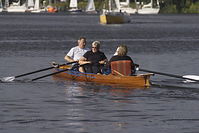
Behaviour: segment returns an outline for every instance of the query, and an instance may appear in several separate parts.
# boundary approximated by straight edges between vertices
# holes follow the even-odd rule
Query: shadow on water
[[[53,78],[53,80],[57,83],[63,83],[65,87],[66,86],[70,86],[71,84],[71,86],[75,85],[76,87],[80,87],[82,91],[88,92],[99,93],[109,93],[113,95],[121,95],[125,96],[130,95],[134,93],[134,91],[139,90],[144,90],[149,88],[141,87],[125,86],[120,85],[116,84],[105,84],[101,83],[85,82],[75,81],[69,80],[65,80],[57,78]]]

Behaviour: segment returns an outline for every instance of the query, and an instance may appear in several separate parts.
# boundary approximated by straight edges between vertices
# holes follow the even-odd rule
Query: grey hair
[[[117,49],[117,53],[119,56],[123,56],[127,55],[128,50],[126,45],[121,45],[120,46],[119,45]]]
[[[100,44],[102,44],[98,41],[94,41],[92,44],[92,46],[96,46],[99,50],[100,47]]]

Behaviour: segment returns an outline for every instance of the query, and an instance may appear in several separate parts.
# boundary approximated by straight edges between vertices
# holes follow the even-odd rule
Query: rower
[[[132,61],[131,57],[127,56],[127,54],[128,50],[126,45],[121,45],[117,48],[116,52],[112,58],[110,59],[109,64],[109,65],[111,69],[111,74],[116,75],[125,76],[129,76],[134,74],[135,72],[135,70],[134,65],[135,67],[133,60]]]

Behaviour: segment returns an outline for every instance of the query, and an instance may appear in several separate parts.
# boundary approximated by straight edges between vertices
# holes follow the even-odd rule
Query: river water
[[[28,80],[51,72],[51,71],[44,72],[19,78],[12,82],[0,83],[0,133],[63,133],[67,132],[76,133],[134,133],[195,133],[199,131],[199,83],[184,83],[183,80],[165,76],[155,75],[151,79],[155,85],[145,89],[135,88],[124,88],[88,83],[69,81],[61,81],[52,79],[52,77],[48,77],[32,82],[27,82]],[[125,44],[130,48],[128,53],[141,68],[166,73],[180,75],[199,75],[199,19],[198,15],[131,15],[131,23],[119,25],[100,25],[98,15],[71,15],[63,13],[55,14],[11,14],[1,13],[0,18],[0,77],[13,76],[32,71],[48,67],[50,62],[55,61],[63,64],[65,55],[72,46],[76,45],[76,40],[81,36],[87,37],[87,44],[89,48],[92,41],[98,40],[102,42],[101,50],[110,58],[119,44]]]

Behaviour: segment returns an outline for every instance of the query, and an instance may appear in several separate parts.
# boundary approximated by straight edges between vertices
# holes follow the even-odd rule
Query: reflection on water
[[[121,89],[114,88],[120,92],[117,92],[117,96],[113,88],[104,86],[91,84],[87,84],[79,82],[75,84],[72,83],[72,86],[69,86],[70,82],[65,82],[66,87],[65,90],[65,96],[67,103],[70,103],[69,108],[66,113],[67,119],[68,122],[64,125],[69,126],[73,126],[79,130],[80,131],[86,131],[85,127],[85,123],[87,123],[91,125],[96,124],[100,126],[102,122],[107,123],[112,126],[116,128],[121,128],[128,124],[127,122],[120,122],[116,120],[112,119],[107,119],[110,117],[114,117],[116,116],[112,116],[114,111],[113,110],[112,106],[113,104],[124,103],[132,103],[132,100],[131,100],[126,97],[129,92],[133,91],[128,89],[128,93],[124,88],[124,92],[123,93]],[[119,111],[121,117],[123,112],[121,108],[114,107],[114,109]],[[124,112],[129,112],[129,111],[125,109]],[[95,112],[95,114],[91,114],[90,112]],[[106,103],[108,104],[104,104],[104,102]],[[121,95],[124,94],[126,95]]]

